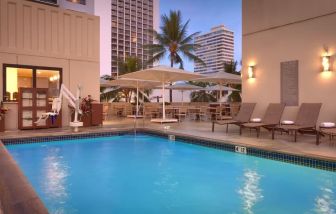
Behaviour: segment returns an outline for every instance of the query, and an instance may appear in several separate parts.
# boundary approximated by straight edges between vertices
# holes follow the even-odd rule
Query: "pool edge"
[[[308,167],[331,171],[336,171],[336,160],[331,158],[316,155],[312,156],[304,154],[298,154],[294,152],[293,153],[281,150],[271,149],[234,142],[232,141],[215,139],[185,134],[169,131],[155,130],[147,128],[137,128],[135,132],[131,127],[130,129],[110,130],[97,131],[81,133],[72,133],[60,135],[29,137],[24,137],[1,139],[4,143],[4,145],[35,143],[49,141],[66,140],[79,139],[97,137],[105,137],[119,135],[139,133],[156,135],[157,136],[168,137],[168,135],[174,135],[178,141],[179,140],[189,143],[210,147],[228,151],[235,152],[235,146],[241,146],[246,147],[247,155],[285,162]]]
[[[11,155],[6,149],[6,145],[17,144],[36,143],[41,142],[61,140],[78,139],[97,137],[104,137],[138,133],[139,134],[155,135],[156,136],[167,137],[170,135],[174,135],[176,140],[182,141],[188,143],[219,149],[234,152],[235,150],[235,146],[243,146],[247,148],[247,155],[249,155],[299,165],[334,172],[336,171],[336,161],[321,157],[312,157],[280,151],[269,150],[248,145],[203,137],[166,131],[155,130],[146,128],[139,128],[135,131],[133,129],[94,131],[96,132],[82,133],[74,133],[63,135],[58,135],[30,137],[12,138],[0,139],[0,167],[8,170],[0,170],[0,210],[4,213],[48,213],[47,209]]]
[[[0,168],[6,170],[0,170],[0,213],[11,213],[15,214],[28,213],[44,214],[48,213],[48,211],[44,204],[37,194],[32,186],[3,144],[0,140]]]

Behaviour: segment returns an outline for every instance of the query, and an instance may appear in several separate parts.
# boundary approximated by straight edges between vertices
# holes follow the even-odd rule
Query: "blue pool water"
[[[161,214],[170,213],[179,214],[194,213],[273,213],[336,213],[336,173],[280,162],[179,142],[171,142],[164,138],[142,135],[123,135],[110,137],[6,146],[23,171],[51,213],[126,213],[150,213]]]

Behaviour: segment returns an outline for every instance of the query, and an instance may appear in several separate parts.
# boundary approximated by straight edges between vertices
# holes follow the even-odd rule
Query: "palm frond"
[[[187,34],[187,30],[190,20],[186,20],[188,21],[183,25],[181,29],[178,37],[178,41],[182,41],[181,42],[188,36],[186,36]]]
[[[153,64],[151,63],[157,62],[164,58],[166,54],[166,50],[163,51],[158,53],[157,53],[152,57],[148,60],[147,61],[148,64]]]
[[[194,38],[195,37],[200,34],[200,32],[196,32],[192,34],[183,39],[180,43],[181,45],[191,43],[193,42]]]
[[[191,61],[192,61],[202,64],[204,66],[206,66],[205,62],[203,60],[192,53],[190,52],[182,52],[184,56],[190,60]]]

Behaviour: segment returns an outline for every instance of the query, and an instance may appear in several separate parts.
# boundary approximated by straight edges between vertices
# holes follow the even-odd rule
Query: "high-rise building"
[[[199,63],[195,62],[195,67],[193,71],[203,73],[212,73],[222,71],[225,62],[231,62],[234,58],[234,33],[222,25],[211,28],[210,32],[203,34],[199,36],[195,37],[195,44],[201,45],[195,52],[196,56],[197,56],[204,61],[206,65],[203,65]]]
[[[112,76],[118,75],[118,59],[124,59],[128,56],[135,56],[139,58],[143,66],[151,67],[151,65],[146,65],[147,60],[150,59],[150,54],[144,47],[144,45],[153,43],[153,37],[150,30],[154,29],[158,22],[159,9],[158,5],[160,0],[112,0],[111,17],[112,17],[111,46],[111,72]]]

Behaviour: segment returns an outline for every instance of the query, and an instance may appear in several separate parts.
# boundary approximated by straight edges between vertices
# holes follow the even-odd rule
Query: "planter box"
[[[103,123],[103,104],[101,103],[92,103],[92,108],[91,106],[92,111],[92,115],[93,113],[94,117],[91,116],[91,125],[94,126],[102,125]]]
[[[83,126],[86,127],[92,126],[92,114],[90,113],[86,113],[88,114],[84,114],[81,118],[82,123],[83,121]]]
[[[103,121],[103,104],[101,103],[92,103],[91,110],[93,112],[87,113],[81,116],[80,121],[83,122],[83,126],[85,127],[102,125]],[[72,122],[74,118],[74,113],[72,113],[71,118]]]

